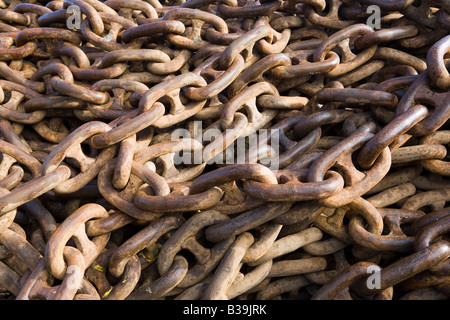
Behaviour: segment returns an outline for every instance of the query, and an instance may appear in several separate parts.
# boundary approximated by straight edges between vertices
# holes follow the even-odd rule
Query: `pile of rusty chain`
[[[0,299],[131,300],[231,299],[252,300],[283,299],[437,299],[450,298],[450,165],[447,153],[450,142],[450,6],[447,0],[218,0],[161,1],[157,0],[79,0],[31,1],[0,0]]]

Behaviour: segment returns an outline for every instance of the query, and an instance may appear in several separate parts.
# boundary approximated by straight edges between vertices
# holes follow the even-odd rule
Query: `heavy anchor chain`
[[[334,300],[442,300],[450,298],[450,5],[445,0],[267,0],[263,1],[159,0],[81,0],[31,1],[2,0],[0,10],[0,300]],[[379,22],[370,15],[369,6],[380,8]]]

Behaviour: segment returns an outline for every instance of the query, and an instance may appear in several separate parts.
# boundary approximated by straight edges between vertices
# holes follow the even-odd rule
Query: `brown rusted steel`
[[[109,239],[110,234],[106,234],[95,237],[91,240],[87,239],[85,230],[83,230],[85,226],[85,222],[94,218],[101,218],[107,216],[107,212],[102,206],[95,204],[88,204],[81,207],[72,214],[65,222],[65,223],[59,226],[52,235],[47,244],[47,254],[46,265],[52,275],[53,275],[57,278],[63,278],[66,272],[67,268],[63,258],[63,254],[66,243],[72,235],[78,239],[83,260],[88,267],[105,246]]]
[[[116,249],[113,248],[100,254],[86,272],[86,275],[90,282],[94,284],[100,296],[104,300],[124,300],[133,290],[137,284],[141,274],[141,265],[137,255],[131,257],[126,264],[123,276],[122,276],[111,285],[107,275],[109,259]]]
[[[449,166],[450,72],[450,6],[445,0],[304,0],[282,1],[191,0],[163,1],[121,0],[7,1],[0,2],[0,300],[201,300],[322,300],[377,300],[448,299],[450,172]],[[368,10],[372,4],[381,9],[378,22]]]
[[[337,275],[330,281],[316,292],[312,298],[314,300],[331,300],[336,297],[339,293],[348,287],[353,283],[356,282],[362,278],[366,278],[368,273],[367,271],[369,267],[378,267],[378,265],[367,262],[360,262],[350,266]]]
[[[109,260],[109,264],[108,269],[112,275],[118,278],[122,275],[127,264],[131,258],[138,254],[141,250],[154,244],[158,239],[160,237],[166,233],[178,227],[183,223],[183,219],[178,216],[172,216],[168,215],[143,229],[140,233],[135,234],[134,237],[129,239],[128,242],[123,243],[120,247],[115,250]]]
[[[212,269],[216,267],[220,260],[234,241],[234,237],[229,237],[222,241],[218,242],[210,249],[204,248],[196,239],[196,234],[201,231],[202,233],[207,231],[202,230],[206,227],[206,230],[211,226],[228,220],[229,218],[219,212],[210,210],[212,211],[204,211],[190,218],[187,223],[180,227],[164,245],[161,249],[157,263],[159,272],[163,275],[168,272],[178,252],[183,249],[189,249],[195,256],[198,262],[195,266],[188,270],[186,276],[181,281],[180,286],[187,287],[197,283],[207,276]]]

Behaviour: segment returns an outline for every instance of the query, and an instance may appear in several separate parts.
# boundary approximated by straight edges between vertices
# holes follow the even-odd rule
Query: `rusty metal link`
[[[411,85],[396,107],[396,115],[398,115],[418,104],[424,104],[433,106],[434,108],[433,112],[412,128],[410,133],[416,135],[424,135],[429,134],[437,130],[449,119],[448,108],[447,109],[448,103],[447,92],[434,91],[430,83],[431,80],[428,74],[428,69],[421,73],[421,74]]]
[[[317,145],[320,140],[322,132],[320,128],[315,128],[303,137],[299,139],[295,136],[295,127],[298,120],[302,120],[304,116],[301,114],[286,118],[270,128],[267,135],[259,135],[257,143],[262,144],[261,148],[258,144],[257,152],[254,150],[249,150],[248,155],[246,153],[246,159],[252,163],[253,157],[257,157],[260,163],[267,163],[270,161],[272,167],[276,166],[281,169],[286,168],[298,159],[297,158],[302,154],[307,153]],[[265,152],[265,145],[275,148],[276,144],[271,141],[273,137],[277,137],[281,148],[278,152],[278,157],[271,155],[270,152]],[[287,102],[290,104],[290,98]],[[292,103],[296,104],[296,100]],[[283,102],[284,99],[279,102]],[[265,98],[266,96],[261,97]]]
[[[420,230],[416,235],[414,246],[415,250],[418,251],[423,249],[427,247],[437,238],[448,233],[449,227],[449,220],[448,216],[444,216],[433,222],[428,224]],[[450,266],[448,259],[447,259],[429,268],[429,270],[435,272],[445,274],[448,270]]]
[[[273,119],[277,112],[276,110],[266,109],[260,112],[257,107],[257,102],[256,98],[261,95],[271,95],[278,96],[278,91],[274,86],[266,82],[260,82],[253,85],[242,91],[227,102],[227,104],[223,107],[220,120],[221,127],[226,130],[230,128],[234,122],[236,111],[240,109],[238,108],[245,107],[248,121],[245,130],[239,136],[245,137],[253,133],[263,127]]]
[[[376,134],[371,140],[367,142],[361,150],[358,156],[358,163],[362,168],[367,169],[372,165],[381,152],[393,142],[399,139],[401,135],[407,131],[418,122],[428,115],[428,111],[424,106],[418,105],[397,117]]]
[[[50,82],[53,89],[64,95],[75,97],[80,97],[82,100],[94,103],[100,104],[104,104],[109,100],[109,96],[107,94],[90,90],[78,85],[74,83],[73,75],[68,67],[63,64],[57,63],[50,63],[36,71],[33,75],[33,79],[38,80],[42,79],[45,75],[50,74],[56,74],[51,78]]]
[[[97,175],[101,167],[114,156],[116,149],[114,145],[101,151],[95,159],[86,157],[81,148],[81,143],[91,136],[100,133],[108,131],[110,127],[102,122],[94,122],[94,121],[78,128],[65,138],[48,156],[42,166],[42,172],[44,176],[54,171],[66,157],[70,156],[77,161],[81,172],[79,175],[70,179],[64,184],[58,185],[55,189],[56,192],[65,193],[71,193],[83,187]]]
[[[163,21],[167,20],[168,21],[172,20],[177,21],[181,19],[187,23],[190,23],[191,26],[187,28],[185,33],[182,35],[170,34],[166,37],[168,41],[178,47],[193,50],[198,50],[208,44],[208,42],[201,39],[201,31],[203,24],[209,25],[209,28],[213,28],[220,33],[228,33],[228,27],[225,21],[218,16],[208,12],[187,8],[174,8],[166,12],[162,18]]]
[[[365,230],[361,218],[357,217],[352,219],[349,224],[349,234],[353,239],[366,247],[379,251],[391,251],[406,252],[412,248],[414,237],[406,236],[401,228],[401,224],[405,223],[406,224],[420,218],[423,214],[413,211],[403,211],[399,209],[379,209],[378,210],[383,217],[384,225],[388,227],[389,233],[385,235],[375,235],[366,231]],[[360,240],[364,238],[364,242]]]
[[[449,275],[450,185],[450,6],[446,0],[248,0],[165,0],[85,0],[32,1],[0,0],[0,300],[393,300],[448,299],[450,295]],[[370,8],[381,9],[372,16]]]
[[[449,256],[449,246],[448,241],[440,240],[421,250],[395,262],[381,270],[380,275],[381,282],[379,288],[368,289],[365,285],[361,285],[360,288],[363,293],[370,294],[377,293],[401,282],[413,276],[418,274],[422,271],[427,269],[444,260]]]
[[[386,175],[390,168],[391,160],[391,156],[387,147],[384,148],[370,170],[364,173],[356,169],[352,162],[351,155],[358,148],[362,145],[366,146],[374,136],[372,133],[363,132],[361,133],[356,133],[345,139],[335,146],[329,149],[310,166],[307,177],[309,182],[323,181],[326,173],[332,166],[338,166],[340,170],[344,171],[344,177],[349,182],[346,182],[347,186],[336,194],[326,198],[320,201],[326,206],[335,207],[339,207],[349,203],[354,199],[368,191],[373,187]]]
[[[364,49],[355,56],[351,51],[349,46],[349,42],[352,37],[365,35],[374,32],[371,28],[363,24],[355,24],[357,25],[350,26],[338,31],[322,42],[320,44],[315,50],[313,56],[313,61],[323,61],[327,53],[337,45],[342,53],[341,63],[326,74],[327,76],[334,77],[347,73],[353,70],[369,60],[374,55],[378,45],[373,45],[366,49]]]
[[[355,22],[351,20],[341,20],[339,16],[339,10],[344,1],[338,0],[333,0],[328,4],[324,1],[303,1],[303,9],[305,16],[312,24],[317,25],[324,27],[336,29],[342,29],[349,26]],[[327,12],[324,12],[325,16],[320,14],[325,11],[326,5],[328,8]]]
[[[306,179],[309,170],[305,169],[295,170],[284,169],[282,170],[278,170],[277,177],[279,179],[279,183],[275,185],[268,185],[254,181],[246,181],[244,184],[244,189],[246,193],[255,198],[267,201],[290,201],[288,202],[315,200],[327,198],[337,193],[343,189],[344,185],[344,181],[341,175],[333,171],[328,171],[324,181],[310,182],[301,182]]]
[[[79,292],[87,291],[84,287],[92,286],[89,282],[83,279],[84,270],[85,270],[84,260],[81,253],[76,248],[67,247],[64,251],[64,255],[68,262],[70,268],[74,269],[68,274],[69,275],[64,277],[61,284],[53,287],[53,279],[50,273],[45,266],[45,261],[43,258],[30,275],[17,296],[17,300],[31,300],[35,299],[56,300],[68,300],[77,299],[76,294]],[[94,289],[95,296],[91,296],[89,300],[96,300],[99,298],[96,290]]]
[[[170,231],[181,226],[184,221],[181,217],[168,215],[163,218],[149,225],[124,243],[114,251],[109,260],[109,264],[108,269],[111,274],[117,278],[123,275],[125,269],[129,261],[143,250],[156,244],[157,239]],[[151,262],[151,257],[145,257],[145,259]]]
[[[53,276],[58,279],[63,279],[67,271],[67,267],[64,261],[63,255],[67,242],[72,236],[76,238],[80,247],[79,251],[82,255],[85,267],[88,267],[99,254],[106,245],[111,234],[105,234],[95,237],[91,240],[86,236],[85,223],[91,219],[107,217],[107,212],[102,206],[95,204],[86,204],[75,211],[55,230],[47,244],[45,259],[46,267]]]
[[[217,265],[233,243],[234,237],[227,237],[224,241],[219,241],[210,249],[205,248],[197,239],[197,234],[206,228],[207,231],[209,227],[220,223],[229,220],[229,218],[217,211],[203,211],[193,216],[174,233],[164,244],[160,250],[158,257],[157,264],[159,272],[163,276],[168,273],[172,265],[175,264],[175,260],[179,255],[179,251],[183,249],[188,249],[195,257],[197,261],[196,265],[189,269],[183,279],[179,282],[178,286],[185,287],[189,287],[203,280]]]
[[[312,298],[312,300],[331,300],[334,298],[341,292],[347,288],[353,283],[363,278],[367,277],[367,269],[370,267],[378,267],[378,265],[367,262],[359,262],[350,266],[337,275],[330,281],[316,292]],[[393,289],[391,288],[386,288],[386,290]],[[373,299],[377,299],[376,297]]]
[[[421,165],[427,170],[431,172],[445,176],[450,176],[450,167],[448,161],[441,160],[435,159],[429,159],[421,161]],[[428,145],[429,144],[436,144],[444,146],[450,144],[450,131],[446,130],[438,130],[426,136],[421,139],[421,143]],[[444,157],[448,155],[447,151],[445,151]]]
[[[128,297],[128,296],[136,286],[141,274],[141,267],[139,259],[137,255],[131,257],[127,263],[122,277],[111,284],[108,276],[107,275],[109,260],[115,249],[113,248],[100,254],[86,272],[86,276],[89,281],[94,284],[102,300],[123,300]]]

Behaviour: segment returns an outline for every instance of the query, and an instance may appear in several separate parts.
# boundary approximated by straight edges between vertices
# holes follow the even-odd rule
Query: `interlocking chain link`
[[[2,0],[0,10],[0,300],[135,300],[182,299],[227,300],[309,299],[377,300],[448,299],[450,295],[450,159],[450,5],[445,0],[267,0],[263,1],[207,0],[87,0],[24,1]],[[379,18],[370,14],[373,7],[380,9]]]

